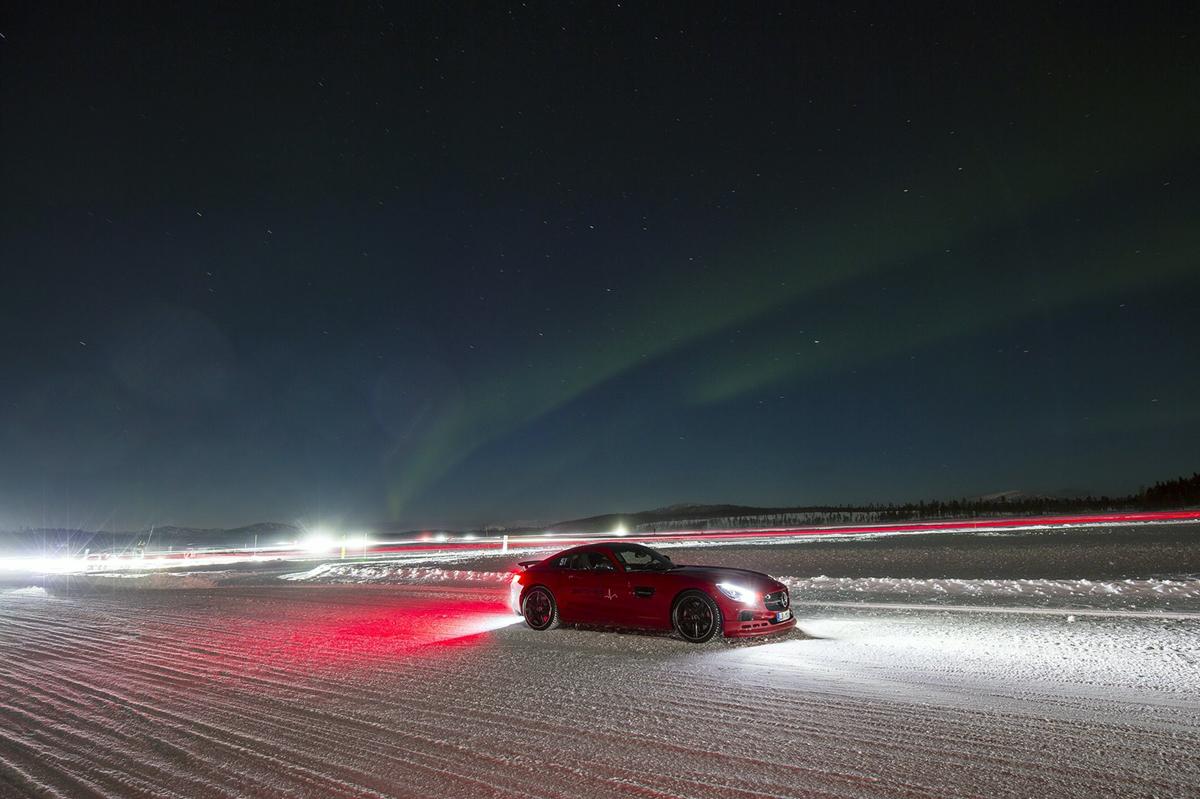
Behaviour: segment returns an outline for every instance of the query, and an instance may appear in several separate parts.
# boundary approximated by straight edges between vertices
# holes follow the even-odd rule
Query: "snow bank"
[[[2,593],[8,595],[27,596],[44,597],[48,595],[45,589],[39,586],[28,586],[20,588],[2,591]]]
[[[214,588],[221,584],[220,573],[139,572],[71,576],[61,582],[75,590],[85,588],[97,588],[121,590],[165,590]]]
[[[428,582],[497,584],[509,581],[512,575],[508,572],[483,571],[434,567],[417,567],[391,563],[369,564],[323,564],[306,571],[280,575],[280,579],[299,582],[408,584]]]
[[[958,600],[973,598],[992,600],[1010,598],[1026,600],[1121,600],[1125,602],[1151,601],[1157,603],[1172,600],[1200,600],[1200,579],[1059,580],[1051,579],[973,579],[859,578],[819,576],[810,578],[790,577],[781,578],[796,599],[842,598],[865,596],[898,596],[935,602],[943,598]]]
[[[929,579],[881,577],[859,578],[818,576],[809,578],[787,576],[779,578],[797,599],[892,596],[925,600],[976,598],[990,600],[999,598],[1030,599],[1069,599],[1176,600],[1200,600],[1200,579],[1131,579],[1110,581],[1033,579]],[[280,579],[297,582],[406,584],[435,582],[485,584],[502,584],[511,579],[511,573],[506,572],[383,563],[358,564],[321,564],[309,570],[281,575]]]

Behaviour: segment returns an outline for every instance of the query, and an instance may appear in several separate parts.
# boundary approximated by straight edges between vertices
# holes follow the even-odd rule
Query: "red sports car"
[[[607,542],[573,547],[540,561],[522,561],[523,570],[513,577],[511,597],[514,611],[522,615],[530,628],[538,631],[553,629],[563,622],[628,627],[672,629],[687,642],[703,643],[718,635],[733,637],[762,635],[791,629],[795,625],[787,587],[765,574],[732,568],[675,565],[669,558],[645,546],[633,543]]]

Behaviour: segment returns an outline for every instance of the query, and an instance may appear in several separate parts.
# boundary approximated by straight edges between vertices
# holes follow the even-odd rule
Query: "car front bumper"
[[[749,637],[773,634],[790,630],[796,626],[796,620],[794,615],[784,621],[776,622],[772,621],[773,613],[757,613],[754,618],[743,622],[737,618],[727,619],[723,626],[724,637]]]

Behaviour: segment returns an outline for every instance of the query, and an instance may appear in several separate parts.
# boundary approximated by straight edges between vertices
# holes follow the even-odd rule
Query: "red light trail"
[[[525,534],[463,540],[434,541],[417,539],[365,542],[350,549],[333,545],[320,553],[299,544],[286,544],[270,548],[200,549],[183,551],[63,558],[0,557],[0,572],[51,573],[80,573],[125,570],[173,568],[185,565],[204,566],[239,562],[369,560],[406,555],[465,555],[554,549],[566,545],[618,538],[645,543],[676,544],[715,542],[781,542],[791,539],[840,536],[847,537],[1002,531],[1029,529],[1200,522],[1200,510],[1179,510],[1059,516],[981,519],[839,526],[780,527],[749,529],[723,529],[636,533],[553,534]]]

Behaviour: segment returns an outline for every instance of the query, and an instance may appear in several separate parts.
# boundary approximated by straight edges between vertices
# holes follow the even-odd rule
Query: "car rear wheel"
[[[542,631],[553,629],[559,626],[559,615],[557,605],[553,596],[548,589],[539,586],[531,589],[526,595],[521,605],[522,611],[526,624],[532,629]]]
[[[682,593],[672,608],[672,622],[674,630],[685,640],[692,643],[705,643],[722,631],[722,616],[719,606],[711,597],[700,591],[693,590]]]

